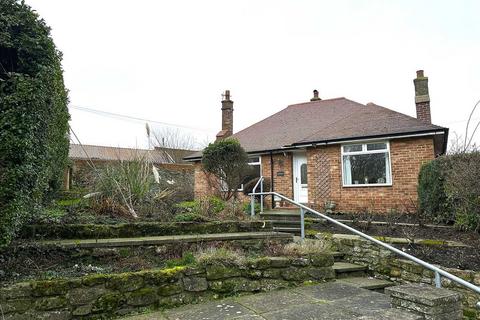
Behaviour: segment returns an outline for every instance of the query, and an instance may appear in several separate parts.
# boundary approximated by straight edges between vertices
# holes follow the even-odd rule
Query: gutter
[[[321,146],[349,143],[372,141],[377,141],[383,139],[396,139],[414,137],[430,136],[439,135],[445,135],[444,144],[444,154],[446,151],[448,140],[448,128],[444,128],[442,129],[438,129],[427,131],[420,131],[412,133],[402,133],[386,135],[368,136],[363,137],[359,138],[349,138],[335,139],[324,141],[318,141],[302,143],[294,143],[290,145],[286,145],[280,148],[268,150],[265,150],[246,152],[250,155],[263,155],[271,153],[280,153],[301,148]],[[201,160],[201,157],[197,157],[193,158],[183,158],[187,161],[197,161]]]

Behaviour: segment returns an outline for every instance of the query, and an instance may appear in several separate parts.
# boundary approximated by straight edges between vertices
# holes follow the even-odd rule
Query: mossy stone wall
[[[424,283],[434,285],[434,273],[430,270],[423,267],[409,260],[403,259],[399,259],[397,255],[371,242],[354,235],[332,235],[325,237],[330,240],[336,249],[345,254],[344,259],[350,262],[361,264],[368,266],[370,272],[377,277],[393,281],[398,284],[413,283]],[[480,299],[480,295],[443,277],[441,286],[460,293],[464,296],[462,301],[463,305],[464,319],[480,320],[480,310],[475,309],[475,305]],[[480,285],[480,272],[441,267],[446,271],[455,275],[478,286]],[[432,246],[433,243],[426,243]]]
[[[21,319],[53,319],[57,320],[78,319],[108,319],[132,313],[161,308],[168,308],[190,303],[240,294],[266,291],[298,285],[307,282],[318,282],[331,280],[335,276],[333,268],[333,256],[329,254],[318,254],[303,258],[267,257],[251,260],[240,266],[219,262],[195,266],[117,274],[100,274],[70,279],[26,282],[0,288],[0,303],[6,320]]]
[[[152,222],[136,223],[108,224],[59,224],[31,225],[24,227],[21,233],[21,238],[28,239],[36,238],[51,239],[85,239],[118,238],[153,236],[193,234],[204,234],[223,233],[272,231],[273,229],[271,222],[257,221],[217,221],[215,222],[183,222],[161,223]]]

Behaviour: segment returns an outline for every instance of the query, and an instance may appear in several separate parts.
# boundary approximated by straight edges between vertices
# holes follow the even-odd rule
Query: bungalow
[[[217,136],[217,140],[232,136],[238,140],[251,157],[250,165],[257,167],[258,174],[270,179],[272,190],[321,211],[327,206],[335,206],[335,211],[356,212],[367,210],[384,213],[390,210],[413,210],[417,202],[417,177],[422,164],[446,152],[449,129],[431,124],[430,101],[428,87],[428,78],[424,76],[423,70],[419,70],[414,81],[415,90],[416,118],[395,111],[372,103],[362,104],[343,97],[331,99],[321,99],[316,90],[309,102],[294,104],[238,132],[233,135],[233,103],[227,90],[222,101],[222,129]],[[213,192],[201,167],[201,153],[195,153],[185,158],[195,163],[195,197]],[[271,206],[284,206],[278,199],[274,199]]]

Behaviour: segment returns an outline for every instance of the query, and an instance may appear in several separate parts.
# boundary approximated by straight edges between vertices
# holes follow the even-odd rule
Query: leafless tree
[[[162,127],[151,132],[147,125],[147,134],[149,137],[149,141],[152,146],[160,150],[162,150],[173,163],[181,163],[184,157],[198,149],[198,144],[195,136],[178,128]]]

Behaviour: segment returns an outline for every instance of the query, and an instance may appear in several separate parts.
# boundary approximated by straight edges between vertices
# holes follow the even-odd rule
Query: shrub
[[[480,172],[480,152],[471,152],[469,153],[462,153],[440,157],[424,165],[420,171],[418,191],[419,199],[419,210],[426,216],[437,222],[447,222],[454,221],[456,226],[462,229],[480,231],[480,180],[478,180],[478,172]]]
[[[131,215],[136,218],[138,216],[137,212],[144,215],[149,214],[156,210],[163,207],[164,201],[170,197],[173,193],[169,188],[168,182],[155,178],[155,171],[151,162],[144,156],[137,155],[130,161],[118,161],[117,163],[104,167],[99,173],[99,175],[95,182],[95,189],[96,195],[93,199],[93,206],[97,211],[105,213],[122,213]]]
[[[300,257],[305,256],[322,253],[330,252],[331,248],[329,244],[325,241],[317,240],[308,240],[308,239],[301,242],[294,242],[286,244],[282,250],[282,254],[286,256],[295,256]]]
[[[218,248],[214,247],[208,247],[210,248],[203,249],[197,252],[195,256],[197,262],[202,265],[209,264],[237,265],[244,265],[247,260],[243,252],[238,250],[234,250],[223,247]]]
[[[243,204],[243,212],[247,214],[251,214],[251,204],[250,202]],[[254,204],[254,208],[255,214],[261,213],[260,212],[260,204],[256,202]]]
[[[193,253],[191,252],[185,252],[181,258],[167,260],[165,264],[167,268],[172,268],[182,266],[187,266],[192,265],[196,263],[196,259]]]
[[[249,172],[250,168],[248,165],[248,155],[236,139],[228,138],[208,145],[203,151],[202,163],[204,170],[214,176],[210,183],[214,183],[216,188],[220,193],[224,200],[228,200],[237,195],[237,191],[245,176]]]
[[[450,222],[454,220],[452,205],[446,191],[446,177],[447,159],[444,157],[440,157],[423,165],[419,173],[418,188],[419,210],[424,218],[431,221],[439,223],[442,222]]]
[[[177,222],[206,222],[210,220],[201,215],[194,213],[179,213],[181,214],[176,214],[174,217],[174,221]]]
[[[50,30],[32,9],[22,2],[11,0],[2,0],[0,6],[0,84],[0,246],[7,244],[26,221],[39,211],[38,209],[55,195],[61,186],[68,155],[68,122],[69,116],[67,106],[68,101],[67,92],[64,86],[61,64],[61,54],[56,48],[50,36]]]
[[[182,213],[192,213],[200,216],[207,217],[217,217],[219,213],[226,209],[226,203],[221,199],[215,196],[210,196],[208,197],[202,197],[193,201],[185,201],[180,203],[174,206],[180,209]]]

